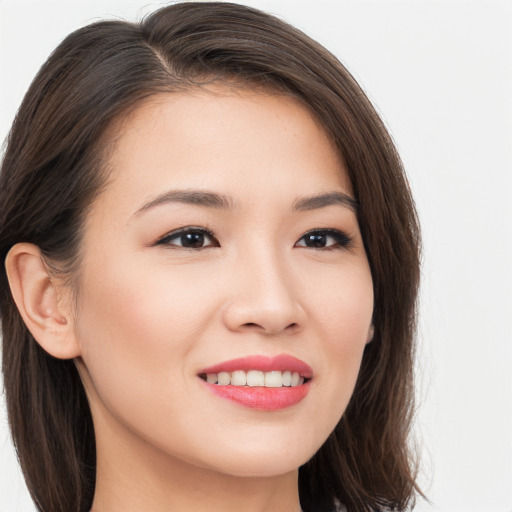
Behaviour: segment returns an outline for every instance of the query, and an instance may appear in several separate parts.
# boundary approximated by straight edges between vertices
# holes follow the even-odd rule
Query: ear
[[[368,331],[366,344],[368,344],[373,340],[374,334],[374,327],[373,322],[369,327]]]
[[[25,324],[35,339],[45,351],[56,358],[65,359],[70,359],[80,355],[80,349],[74,335],[69,287],[59,283],[55,284],[42,257],[40,250],[36,245],[25,243],[19,243],[12,247],[6,258],[5,265],[11,291],[15,302]]]

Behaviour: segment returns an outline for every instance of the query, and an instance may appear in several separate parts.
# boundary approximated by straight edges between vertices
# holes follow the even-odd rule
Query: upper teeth
[[[275,371],[265,372],[254,370],[246,371],[238,370],[231,372],[223,372],[207,374],[206,379],[208,383],[223,385],[273,387],[294,387],[304,383],[304,377],[301,377],[298,372],[284,371]]]

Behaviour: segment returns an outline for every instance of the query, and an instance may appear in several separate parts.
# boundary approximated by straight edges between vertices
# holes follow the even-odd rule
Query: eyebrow
[[[228,210],[233,208],[233,202],[231,198],[225,195],[207,191],[191,190],[171,190],[161,195],[150,201],[137,210],[134,216],[160,205],[171,203],[181,203],[222,210]],[[333,205],[341,205],[349,208],[355,212],[357,209],[357,201],[348,195],[341,192],[330,192],[302,198],[295,201],[292,207],[293,211],[308,211],[322,208]]]
[[[211,192],[194,190],[171,190],[159,196],[142,206],[135,214],[136,215],[160,205],[171,203],[177,203],[190,204],[209,208],[226,210],[232,208],[232,200],[228,197],[224,195]]]
[[[356,212],[358,204],[356,200],[348,195],[340,192],[331,192],[302,198],[296,201],[293,206],[293,210],[298,211],[306,211],[318,209],[333,205],[341,205],[347,207]]]

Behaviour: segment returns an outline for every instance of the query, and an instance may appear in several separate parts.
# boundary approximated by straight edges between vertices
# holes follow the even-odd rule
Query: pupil
[[[196,248],[204,246],[204,233],[188,233],[182,236],[182,246],[189,248]]]
[[[306,245],[309,247],[325,247],[326,241],[326,235],[324,234],[309,234],[306,240]]]

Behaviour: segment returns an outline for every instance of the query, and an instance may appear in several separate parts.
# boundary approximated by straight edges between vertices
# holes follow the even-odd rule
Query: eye
[[[219,247],[219,244],[214,235],[208,230],[204,228],[192,227],[185,227],[167,234],[156,243],[156,245],[164,245],[176,247],[182,247],[188,249],[202,249],[210,247]]]
[[[346,248],[350,246],[353,240],[347,235],[339,230],[331,229],[316,229],[304,234],[295,245],[297,247],[304,247],[328,250]]]

